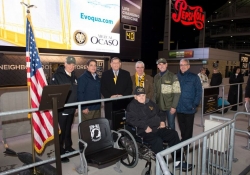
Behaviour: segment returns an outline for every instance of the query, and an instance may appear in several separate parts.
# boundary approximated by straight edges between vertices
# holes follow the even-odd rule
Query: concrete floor
[[[246,134],[236,133],[235,136],[235,140],[234,157],[239,160],[233,164],[232,175],[237,175],[241,173],[244,169],[250,165],[250,150],[246,150],[245,148],[247,145],[247,140],[248,138]],[[32,151],[31,147],[31,143],[30,134],[9,138],[7,139],[7,143],[10,148],[17,152],[31,152]],[[6,156],[3,153],[5,149],[3,144],[0,142],[0,175],[4,172],[8,170],[22,166],[23,163],[16,157]],[[62,169],[63,175],[75,175],[79,174],[74,170],[79,164],[80,160],[79,155],[75,155],[70,158],[70,163],[62,163]],[[145,161],[140,159],[138,165],[134,168],[130,169],[123,166],[120,166],[123,172],[119,175],[139,175],[145,166]],[[89,175],[115,175],[120,174],[113,170],[114,165],[100,170],[89,166]],[[204,131],[203,127],[200,127],[201,121],[201,114],[200,109],[196,114],[194,124],[194,135],[198,135]],[[248,124],[248,116],[242,115],[237,118],[236,128],[243,130],[247,130]],[[54,145],[50,143],[46,148],[44,153],[39,158],[43,159],[43,160],[54,157]],[[77,124],[74,124],[72,129],[73,141],[74,145],[72,146],[76,149],[78,149],[77,140],[78,140],[77,135]],[[235,112],[229,110],[224,116],[224,117],[232,119]],[[176,129],[180,135],[178,123],[176,119]],[[155,174],[155,164],[153,161],[153,174]],[[2,130],[0,130],[0,138],[2,138]],[[204,119],[208,119],[210,117],[205,115]],[[243,111],[243,107],[241,106],[239,111]],[[215,114],[213,115],[222,116],[219,114]],[[51,165],[55,166],[55,162]],[[250,175],[250,173],[247,174]]]

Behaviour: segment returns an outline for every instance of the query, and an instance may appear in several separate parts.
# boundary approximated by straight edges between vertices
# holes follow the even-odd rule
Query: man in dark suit
[[[131,79],[130,74],[129,72],[120,68],[121,66],[121,60],[117,57],[115,57],[111,59],[111,69],[104,72],[103,72],[101,80],[101,93],[104,97],[105,98],[114,98],[122,96],[131,95],[132,93],[132,83]],[[126,99],[124,100],[111,101],[105,102],[105,118],[109,119],[110,121],[112,118],[112,113],[113,111],[117,111],[122,109],[126,109],[127,104],[131,101]]]
[[[135,72],[135,74],[131,76],[133,87],[133,89],[134,91],[137,86],[143,87],[145,89],[147,98],[154,101],[153,97],[154,93],[153,86],[153,77],[152,77],[149,75],[145,74],[144,70],[145,68],[145,66],[143,62],[141,61],[137,61],[135,65],[136,74]]]

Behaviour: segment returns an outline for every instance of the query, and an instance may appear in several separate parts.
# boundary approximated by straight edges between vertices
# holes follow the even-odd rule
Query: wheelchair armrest
[[[137,130],[137,127],[130,124],[126,124],[125,127],[130,127],[129,128],[129,132],[130,131],[134,132],[131,134],[134,134],[139,137]],[[126,128],[126,129],[127,129],[128,128]]]
[[[137,131],[138,130],[137,127],[127,123],[125,126],[125,127],[129,127],[125,129],[130,131],[128,132],[131,132],[132,135],[135,136],[140,139],[142,144],[143,144],[143,137],[140,136]]]
[[[87,148],[88,144],[81,139],[78,139],[78,142],[80,142],[79,145],[79,152],[81,153],[85,152],[86,148]],[[83,144],[84,146],[83,148],[80,144]]]

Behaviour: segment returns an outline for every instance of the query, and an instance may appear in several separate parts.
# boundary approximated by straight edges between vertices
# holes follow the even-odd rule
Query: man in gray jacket
[[[165,111],[167,115],[167,119],[168,125],[171,129],[175,130],[175,121],[176,107],[177,107],[181,91],[180,89],[180,85],[178,79],[176,75],[168,70],[167,69],[167,62],[165,58],[160,58],[157,62],[157,67],[158,67],[160,71],[159,73],[155,75],[154,80],[155,100],[161,111]]]

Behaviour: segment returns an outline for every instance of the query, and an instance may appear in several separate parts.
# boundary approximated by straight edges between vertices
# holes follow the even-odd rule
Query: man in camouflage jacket
[[[177,107],[181,91],[180,88],[180,84],[176,75],[168,70],[167,69],[167,62],[165,58],[160,58],[157,62],[157,67],[158,67],[160,71],[159,73],[155,75],[154,80],[154,85],[155,101],[158,106],[159,106],[160,110],[165,111],[167,115],[167,119],[168,125],[170,128],[175,130],[175,121],[176,107]]]

